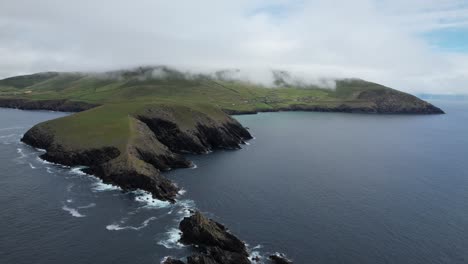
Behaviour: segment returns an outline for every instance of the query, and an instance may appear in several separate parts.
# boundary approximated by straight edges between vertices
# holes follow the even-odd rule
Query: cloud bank
[[[449,51],[429,41],[425,36],[427,32],[454,30],[468,30],[468,6],[465,1],[455,0],[392,0],[358,0],[354,1],[336,0],[323,1],[315,0],[246,0],[230,1],[208,0],[191,1],[141,0],[136,1],[112,0],[91,1],[61,0],[15,0],[0,3],[0,77],[51,70],[64,71],[103,71],[142,65],[167,65],[200,71],[239,68],[260,79],[265,69],[282,69],[301,73],[302,78],[319,81],[325,79],[355,77],[377,82],[412,93],[468,93],[468,53],[461,51]]]

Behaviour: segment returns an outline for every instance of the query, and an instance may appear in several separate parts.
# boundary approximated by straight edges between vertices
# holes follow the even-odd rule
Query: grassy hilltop
[[[273,72],[274,80],[273,87],[267,87],[249,82],[231,79],[228,71],[218,72],[212,75],[188,74],[164,67],[143,67],[132,70],[110,72],[99,74],[49,72],[8,78],[0,81],[0,106],[27,109],[43,109],[65,111],[83,111],[72,115],[38,124],[28,131],[22,139],[25,143],[48,151],[42,157],[50,161],[72,166],[83,165],[88,167],[87,171],[125,189],[141,188],[150,192],[159,199],[173,201],[179,189],[158,172],[173,168],[188,167],[192,164],[181,155],[185,153],[205,153],[215,149],[236,149],[246,140],[251,138],[250,133],[226,113],[248,113],[262,111],[296,110],[383,113],[415,113],[424,114],[443,113],[440,109],[411,95],[377,84],[355,79],[336,80],[336,87],[324,88],[296,80],[285,72]]]
[[[304,109],[309,110],[359,112],[417,113],[436,112],[429,105],[415,97],[378,84],[356,79],[336,80],[336,87],[330,88],[324,88],[296,80],[289,73],[280,71],[272,72],[273,82],[272,88],[245,81],[234,80],[229,77],[230,71],[221,71],[210,75],[198,74],[189,74],[165,67],[141,67],[133,70],[108,72],[100,74],[70,73],[63,73],[51,72],[8,78],[0,81],[0,98],[21,98],[35,100],[65,99],[93,104],[103,104],[127,102],[160,102],[184,104],[191,103],[205,103],[213,105],[229,112],[247,112]]]

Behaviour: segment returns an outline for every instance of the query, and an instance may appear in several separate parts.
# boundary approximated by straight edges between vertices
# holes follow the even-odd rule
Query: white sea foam
[[[193,200],[181,200],[179,201],[175,204],[181,208],[177,211],[177,214],[180,216],[175,220],[178,222],[180,222],[183,218],[188,217],[191,215],[195,207],[195,204]]]
[[[178,191],[178,195],[183,195],[187,192],[186,191],[185,189],[181,189]]]
[[[199,167],[194,163],[191,163],[194,164],[189,168],[191,169],[195,169]]]
[[[23,158],[26,157],[26,156],[21,148],[17,148],[17,153],[21,155],[20,156],[19,158]]]
[[[176,228],[170,228],[165,234],[165,239],[158,241],[158,244],[163,246],[169,249],[177,248],[181,248],[185,246],[179,242],[181,235],[182,234],[180,230]]]
[[[77,209],[71,208],[65,205],[61,208],[64,210],[68,212],[74,217],[85,217],[85,215],[84,215],[80,213],[79,213]]]
[[[150,222],[159,218],[155,217],[151,217],[147,219],[141,224],[142,225],[136,227],[134,226],[121,226],[115,223],[110,225],[108,225],[107,224],[106,229],[111,231],[126,230],[124,229],[131,230],[139,230],[144,228],[147,227]]]
[[[53,173],[52,168],[48,167],[46,167],[46,171],[51,174],[55,173],[54,172]]]
[[[249,257],[248,257],[251,262],[254,263],[264,263],[263,261],[264,257],[261,255],[259,251],[252,251],[251,253],[250,251]]]
[[[159,200],[152,197],[151,193],[141,190],[137,190],[132,192],[137,196],[135,196],[135,200],[141,203],[144,203],[146,208],[155,208],[153,209],[166,208],[172,205],[170,204],[172,203],[165,201]]]
[[[71,199],[67,199],[67,203],[72,203],[74,201]]]
[[[36,160],[44,164],[53,165],[55,165],[62,166],[62,165],[50,162],[40,158],[41,157],[37,157]]]
[[[263,246],[259,244],[259,245],[256,246],[252,248],[253,250],[258,249],[264,248],[263,247]]]
[[[34,167],[32,163],[29,163],[29,165],[31,168],[32,169],[36,169],[35,165]]]
[[[70,173],[72,174],[81,175],[89,175],[82,171],[84,169],[88,167],[78,166],[80,167],[74,167],[70,169]]]
[[[95,178],[97,182],[93,183],[92,190],[96,192],[111,191],[119,191],[123,190],[119,187],[111,184],[107,184],[102,181],[102,180],[97,178],[93,176],[94,180]]]
[[[44,149],[39,148],[35,148],[37,151],[42,152],[46,152],[46,150]]]

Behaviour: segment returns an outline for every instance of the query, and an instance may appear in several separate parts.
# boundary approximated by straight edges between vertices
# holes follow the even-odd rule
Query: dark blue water
[[[447,115],[425,116],[386,116],[332,113],[270,113],[237,117],[257,137],[240,151],[223,151],[192,158],[199,168],[172,171],[166,175],[186,190],[175,206],[157,202],[140,202],[146,194],[136,193],[125,194],[101,184],[93,178],[62,167],[43,163],[35,158],[41,153],[17,142],[21,134],[36,122],[60,116],[56,113],[0,110],[0,227],[0,263],[158,263],[165,255],[184,256],[189,250],[177,245],[177,221],[186,213],[184,209],[196,207],[227,226],[261,255],[277,251],[285,253],[297,263],[468,263],[468,102],[434,102],[447,111]]]

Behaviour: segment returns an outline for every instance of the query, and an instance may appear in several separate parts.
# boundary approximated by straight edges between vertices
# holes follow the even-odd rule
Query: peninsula
[[[358,79],[333,80],[333,88],[296,80],[286,71],[272,71],[273,85],[269,86],[232,78],[231,71],[221,71],[211,74],[191,74],[163,66],[157,66],[102,73],[69,73],[49,72],[13,77],[0,80],[0,107],[39,110],[79,112],[68,116],[38,124],[25,133],[21,141],[27,144],[47,151],[40,157],[48,161],[69,166],[83,166],[85,171],[125,190],[141,189],[149,192],[157,199],[174,202],[180,189],[160,172],[176,168],[186,168],[194,165],[183,154],[203,154],[219,149],[237,149],[253,136],[229,114],[248,114],[273,111],[313,111],[388,114],[444,114],[442,110],[414,96],[374,83]],[[184,233],[182,242],[204,247],[201,253],[188,259],[191,263],[229,263],[248,263],[247,252],[244,245],[221,225],[206,218],[198,212],[181,222],[181,229]],[[284,263],[280,256],[272,256],[273,261]],[[198,228],[202,234],[189,234]]]

